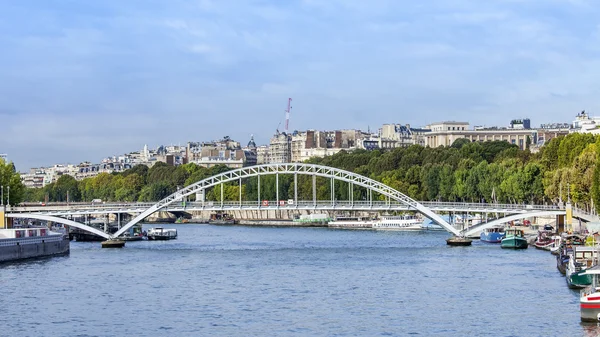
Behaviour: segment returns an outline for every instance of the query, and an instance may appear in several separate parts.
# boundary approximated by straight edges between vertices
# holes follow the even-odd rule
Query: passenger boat
[[[600,321],[600,283],[599,279],[600,275],[600,265],[596,265],[585,270],[584,273],[592,277],[591,285],[580,291],[580,313],[582,322],[596,322]]]
[[[372,228],[375,221],[369,218],[355,217],[336,217],[335,220],[331,221],[327,224],[328,227],[339,228],[356,228],[361,229],[368,228]]]
[[[580,246],[575,246],[569,258],[566,269],[566,280],[569,288],[575,289],[579,288],[583,288],[590,285],[592,281],[591,275],[585,274],[585,270],[597,264],[598,258],[598,251],[596,247]]]
[[[152,228],[148,230],[147,235],[148,240],[165,240],[176,239],[177,237],[177,230],[175,229],[165,229],[161,227],[155,227],[157,228]]]
[[[492,243],[500,243],[504,237],[505,235],[505,230],[503,226],[495,226],[488,228],[484,229],[480,235],[480,240],[485,242]]]
[[[403,215],[401,216],[383,216],[372,224],[372,229],[385,230],[423,230],[423,221],[417,217],[412,215]]]
[[[501,241],[501,248],[518,249],[525,249],[529,246],[523,230],[515,228],[510,228],[505,230],[505,237]]]
[[[70,241],[67,234],[50,231],[49,228],[22,228],[0,229],[0,262],[11,261],[30,258],[56,255],[69,253],[70,247]]]

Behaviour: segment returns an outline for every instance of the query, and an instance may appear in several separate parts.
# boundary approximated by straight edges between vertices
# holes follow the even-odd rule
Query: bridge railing
[[[166,210],[199,209],[242,209],[246,208],[261,209],[283,208],[290,209],[296,208],[337,209],[341,208],[348,209],[370,209],[379,210],[383,209],[410,210],[409,206],[396,201],[359,201],[337,200],[300,201],[290,202],[286,200],[266,200],[262,201],[212,201],[196,202],[184,201],[176,202],[168,206]],[[46,212],[103,210],[108,212],[112,210],[118,211],[129,210],[136,212],[152,207],[152,203],[135,202],[131,203],[100,203],[94,204],[84,203],[38,206],[12,206],[10,212]],[[533,205],[513,204],[446,202],[426,201],[420,203],[427,207],[440,211],[465,210],[484,210],[490,212],[547,210],[558,210],[565,209],[555,205]]]

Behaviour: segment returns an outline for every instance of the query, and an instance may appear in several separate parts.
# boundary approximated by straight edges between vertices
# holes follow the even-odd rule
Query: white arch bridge
[[[458,230],[433,211],[449,211],[461,209],[514,214],[511,219],[504,220],[504,222],[533,216],[565,214],[565,211],[554,206],[539,206],[529,209],[531,206],[504,205],[500,207],[494,204],[481,204],[418,202],[398,191],[378,181],[344,170],[318,165],[298,163],[270,164],[246,167],[229,171],[204,179],[177,191],[155,204],[145,204],[123,205],[119,208],[114,205],[96,205],[93,210],[89,208],[75,209],[68,211],[43,211],[38,208],[34,210],[29,207],[15,207],[12,213],[7,213],[6,217],[19,218],[31,218],[62,223],[94,233],[108,239],[117,237],[148,216],[160,210],[180,211],[182,202],[188,196],[221,185],[221,200],[223,200],[223,183],[238,181],[242,186],[242,178],[258,177],[258,199],[254,205],[242,205],[240,187],[240,203],[218,204],[207,207],[204,203],[194,203],[198,209],[272,209],[273,205],[261,208],[260,176],[275,175],[276,193],[276,200],[279,200],[279,174],[294,175],[294,192],[292,205],[286,208],[304,209],[335,210],[347,209],[354,210],[407,210],[419,212],[449,232],[457,236],[470,235],[474,232],[494,225],[496,223],[486,223],[475,229]],[[61,215],[122,213],[124,212],[139,213],[139,214],[113,234],[108,234],[87,225],[62,218]],[[298,175],[312,176],[313,208],[307,202],[298,202]],[[330,178],[331,202],[316,202],[316,177]],[[348,183],[349,201],[335,200],[335,180]],[[369,202],[353,202],[354,186],[361,186],[369,192]],[[387,198],[385,202],[372,202],[373,191]],[[280,209],[279,204],[274,207]]]

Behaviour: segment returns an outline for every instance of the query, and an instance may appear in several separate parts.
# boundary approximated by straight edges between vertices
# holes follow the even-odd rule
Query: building
[[[542,124],[540,128],[537,129],[537,139],[536,146],[540,147],[552,139],[561,136],[569,134],[572,130],[571,125],[567,123],[551,123],[549,124]]]
[[[186,161],[190,163],[194,163],[200,166],[207,167],[212,167],[218,165],[224,165],[231,168],[240,168],[244,166],[252,165],[256,165],[256,146],[252,137],[246,148],[242,149],[239,142],[231,140],[227,135],[222,140],[200,143],[188,143],[185,152],[187,157]]]
[[[516,119],[511,121],[510,124],[510,129],[531,129],[531,126],[530,119],[526,118],[524,119]]]
[[[303,162],[313,157],[322,157],[332,155],[344,150],[350,151],[359,148],[364,145],[363,140],[371,136],[359,130],[349,129],[347,130],[323,131],[312,130],[302,131],[295,131],[291,134],[281,133],[277,133],[270,139],[270,143],[267,148],[261,147],[257,147],[257,163],[276,163]]]
[[[456,140],[465,138],[472,142],[497,141],[505,141],[516,145],[524,151],[528,146],[537,142],[537,130],[533,129],[524,129],[524,122],[520,124],[514,123],[523,127],[513,128],[486,127],[478,126],[470,131],[468,122],[457,122],[452,121],[448,122],[435,123],[426,127],[432,131],[426,134],[426,145],[430,147],[451,146]]]
[[[262,145],[257,147],[256,152],[256,161],[258,165],[271,163],[270,162],[270,149],[268,145]]]
[[[573,121],[572,125],[571,132],[575,132],[596,134],[600,134],[600,117],[591,117],[584,111],[576,115],[576,119]]]
[[[378,147],[384,149],[402,147],[406,147],[417,144],[417,145],[426,146],[426,138],[425,134],[432,130],[425,128],[412,128],[409,123],[405,125],[397,124],[384,124],[379,131],[379,143]]]

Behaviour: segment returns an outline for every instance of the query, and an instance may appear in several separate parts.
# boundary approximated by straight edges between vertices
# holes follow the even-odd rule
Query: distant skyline
[[[218,139],[226,135],[245,144],[254,133],[257,144],[266,144],[279,125],[282,131],[288,96],[293,98],[290,130],[378,129],[384,122],[418,125],[447,120],[467,121],[472,125],[506,125],[514,118],[530,118],[533,125],[555,122],[571,122],[581,109],[600,116],[600,7],[595,0],[432,0],[424,2],[392,0],[253,0],[137,0],[119,1],[21,0],[0,2],[0,153],[6,153],[20,171],[56,163],[98,162],[101,158],[143,148],[144,143],[152,146]]]

